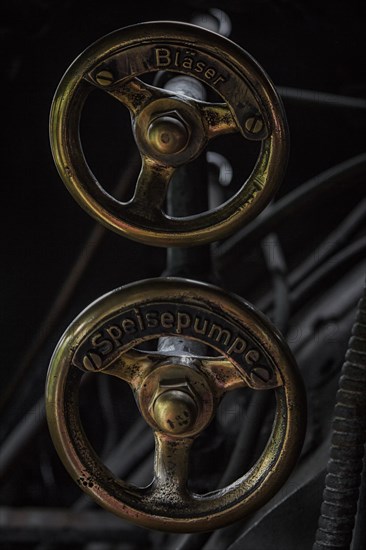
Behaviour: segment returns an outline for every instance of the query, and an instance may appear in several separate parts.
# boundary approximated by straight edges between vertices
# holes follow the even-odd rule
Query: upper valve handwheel
[[[84,51],[74,62],[64,76],[57,90],[52,107],[50,121],[51,144],[56,165],[65,184],[83,208],[109,228],[137,241],[158,246],[189,246],[207,243],[227,236],[255,217],[269,201],[282,179],[287,159],[287,125],[281,102],[271,82],[263,70],[247,52],[227,39],[212,32],[187,24],[168,22],[151,22],[124,28],[104,37]],[[261,141],[260,155],[252,172],[240,189],[232,198],[214,210],[183,218],[173,218],[164,213],[163,208],[168,186],[176,168],[195,159],[203,150],[209,140],[218,135],[238,131],[247,139]],[[79,124],[82,107],[89,93],[96,88],[103,89],[130,109],[134,136],[142,157],[142,166],[133,197],[129,202],[120,202],[105,191],[90,170],[84,156],[79,136]],[[160,70],[173,71],[195,77],[214,89],[226,103],[208,103],[145,84],[136,76]]]

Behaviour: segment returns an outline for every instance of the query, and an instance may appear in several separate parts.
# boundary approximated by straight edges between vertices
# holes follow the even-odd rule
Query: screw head
[[[258,381],[258,380],[263,383],[267,383],[271,380],[273,375],[272,371],[268,368],[264,366],[256,366],[251,370],[250,375],[253,379],[254,381]]]
[[[263,121],[261,118],[254,116],[250,116],[252,117],[247,118],[245,122],[245,128],[249,133],[254,135],[259,133],[262,131],[263,127]]]
[[[187,392],[177,389],[173,389],[161,393],[154,402],[152,410],[152,415],[159,428],[163,431],[173,435],[180,435],[188,431],[196,421],[198,413],[198,409],[194,400]]]
[[[114,77],[112,73],[108,70],[102,70],[96,74],[95,79],[98,84],[104,87],[111,85],[114,81]]]
[[[170,116],[161,116],[154,119],[150,124],[148,128],[148,138],[151,144],[158,153],[163,154],[173,154],[182,151],[187,145],[189,136],[186,128],[182,121],[177,118]]]

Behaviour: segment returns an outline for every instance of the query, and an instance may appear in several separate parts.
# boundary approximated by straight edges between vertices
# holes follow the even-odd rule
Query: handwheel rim
[[[285,481],[296,461],[302,445],[305,427],[304,413],[305,400],[303,387],[291,354],[267,320],[244,301],[210,285],[177,279],[155,279],[132,284],[106,295],[90,306],[70,325],[56,349],[50,365],[47,381],[47,416],[53,442],[65,466],[76,482],[100,504],[114,514],[147,527],[162,530],[187,532],[214,529],[240,518],[256,509],[267,501]],[[283,378],[283,385],[276,389],[277,409],[273,430],[266,448],[252,469],[226,488],[202,495],[193,495],[186,508],[172,509],[170,516],[164,513],[164,505],[153,508],[149,499],[149,488],[137,488],[118,479],[103,465],[88,441],[80,422],[77,397],[81,371],[70,363],[73,352],[91,328],[95,326],[96,316],[100,320],[136,303],[142,303],[144,299],[153,300],[164,291],[164,299],[177,300],[188,293],[193,301],[200,299],[207,303],[220,299],[230,314],[242,314],[242,320],[252,321],[250,329],[254,336],[267,350]]]
[[[244,50],[229,40],[214,33],[191,25],[168,22],[153,22],[124,28],[103,38],[91,46],[78,57],[65,74],[56,92],[50,115],[50,139],[55,162],[62,179],[74,198],[92,216],[112,230],[137,241],[158,246],[174,246],[197,245],[224,238],[250,221],[268,204],[283,177],[287,161],[288,130],[281,100],[264,71]],[[144,219],[132,214],[128,203],[122,203],[105,192],[89,168],[84,156],[79,136],[79,120],[83,104],[94,87],[84,79],[84,75],[92,73],[93,69],[122,50],[136,48],[140,45],[142,32],[144,37],[143,44],[151,47],[155,44],[178,44],[182,47],[187,45],[218,59],[225,58],[225,63],[233,75],[245,82],[256,100],[265,122],[269,129],[269,135],[262,142],[260,154],[252,173],[237,193],[217,209],[185,218],[170,218],[164,215],[158,225],[152,228]],[[230,91],[216,87],[217,91],[226,101]],[[156,67],[149,67],[143,72],[156,71]],[[210,41],[209,45],[200,45],[206,41]],[[243,130],[243,123],[238,125]]]

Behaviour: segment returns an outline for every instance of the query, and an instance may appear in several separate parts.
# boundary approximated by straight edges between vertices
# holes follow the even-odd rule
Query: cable
[[[268,208],[263,215],[259,216],[246,227],[240,230],[234,235],[216,247],[216,259],[219,269],[230,267],[232,263],[238,264],[238,260],[246,246],[256,242],[275,229],[280,222],[311,204],[321,195],[333,188],[337,188],[347,182],[348,186],[363,176],[366,170],[366,154],[360,154],[325,171],[304,183]]]
[[[313,297],[319,287],[324,284],[326,279],[328,284],[330,283],[329,278],[334,275],[337,270],[343,270],[359,261],[363,259],[366,246],[366,237],[361,237],[347,247],[328,259],[328,261],[316,269],[290,292],[289,298],[293,312],[297,312],[307,300]],[[261,311],[268,312],[272,302],[272,297],[268,294],[256,304]],[[294,280],[293,274],[297,271],[295,270],[289,274],[288,281]]]
[[[337,273],[338,277],[340,272],[355,264],[355,263],[364,259],[366,248],[366,235],[355,241],[328,260],[325,264],[321,265],[318,269],[309,275],[291,294],[291,302],[294,310],[298,310],[305,304],[307,300],[319,291],[326,281],[330,285],[330,278]]]
[[[245,420],[238,434],[236,443],[227,468],[220,481],[221,488],[229,484],[249,470],[253,458],[253,454],[261,427],[268,411],[268,405],[271,398],[272,392],[268,391],[258,391],[253,394],[248,406],[247,414]]]
[[[330,107],[363,110],[366,109],[366,100],[362,98],[352,97],[327,93],[317,91],[286,87],[277,86],[277,90],[283,99],[293,101],[299,103],[303,103],[317,105],[324,107]]]
[[[364,221],[366,217],[366,199],[363,199],[339,225],[336,230],[329,234],[317,247],[307,258],[299,266],[294,268],[288,275],[288,282],[290,289],[294,289],[298,283],[302,282],[310,273],[315,271],[321,263],[330,258],[332,254],[338,251],[341,246],[347,242]],[[273,300],[272,293],[268,293],[258,304],[259,309],[267,312],[270,308]]]
[[[317,247],[316,252],[312,254],[289,275],[289,282],[291,289],[295,286],[320,264],[340,249],[365,221],[366,215],[366,199],[363,199],[345,218],[334,231],[330,233],[322,243]]]
[[[273,288],[272,292],[273,298],[273,322],[284,335],[287,331],[290,313],[290,307],[289,288],[287,280],[287,268],[282,248],[277,235],[272,233],[263,239],[261,245],[267,269],[271,275]]]
[[[117,476],[124,478],[130,475],[141,463],[154,448],[154,441],[152,437],[148,437],[149,428],[143,418],[139,417],[134,423],[104,461],[105,465]],[[95,503],[89,497],[83,494],[73,503],[72,509],[79,511],[84,510],[93,505]]]
[[[18,398],[13,400],[12,405],[19,411],[19,401],[24,402],[29,393],[34,389],[33,375],[38,372],[39,368],[45,368],[43,364],[36,366],[32,371],[29,367],[41,350],[47,340],[50,336],[61,316],[70,302],[95,253],[107,231],[105,227],[97,223],[93,228],[84,244],[80,249],[80,252],[66,280],[62,286],[31,344],[22,359],[14,377],[5,390],[1,397],[0,404],[0,411],[6,408],[14,397],[16,391]],[[113,194],[118,198],[135,177],[140,163],[139,155],[136,152],[132,157],[127,169],[119,179]],[[3,415],[3,426],[4,432],[6,425],[11,424],[12,418],[9,420]],[[22,392],[22,397],[19,396],[19,387]],[[8,413],[7,416],[13,416]]]

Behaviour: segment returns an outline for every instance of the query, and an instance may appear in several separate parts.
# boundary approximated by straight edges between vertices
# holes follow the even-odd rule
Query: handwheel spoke
[[[151,357],[148,353],[134,349],[130,349],[116,357],[102,372],[120,379],[129,383],[134,388],[136,388],[152,369],[158,360]]]
[[[261,67],[244,51],[238,48],[236,60],[235,45],[210,35],[206,44],[204,31],[202,37],[194,36],[194,28],[165,22],[147,28],[136,26],[113,33],[90,47],[77,58],[65,75],[57,90],[52,106],[50,121],[51,144],[56,166],[67,188],[84,209],[107,227],[124,236],[143,243],[158,246],[183,246],[202,245],[225,238],[252,219],[268,204],[283,176],[287,161],[287,126],[280,98]],[[79,125],[84,104],[94,87],[105,91],[129,108],[136,143],[141,153],[156,160],[153,185],[146,185],[146,170],[141,174],[134,202],[125,203],[119,202],[105,192],[87,163],[79,136]],[[203,152],[209,140],[217,135],[239,132],[246,140],[261,141],[259,158],[249,176],[233,196],[215,209],[201,211],[193,216],[171,219],[160,210],[166,191],[166,184],[173,170],[164,168],[165,179],[159,171],[165,165],[182,166],[197,159]],[[211,103],[194,99],[189,95],[177,91],[160,89],[145,83],[142,75],[162,70],[196,77],[217,92],[218,102]],[[155,189],[164,191],[154,200]],[[152,197],[152,208],[148,205]]]
[[[221,134],[226,134],[235,133],[239,131],[234,118],[228,106],[223,103],[212,103],[197,101],[196,103],[201,112],[205,124],[207,129],[209,140]]]
[[[129,108],[134,117],[151,101],[164,97],[170,97],[171,93],[165,91],[159,88],[149,85],[145,83],[137,77],[131,78],[128,80],[125,79],[116,83],[113,80],[112,74],[108,70],[103,70],[91,77],[90,74],[86,79],[103,90]]]
[[[154,480],[152,487],[153,494],[155,499],[166,499],[167,493],[177,503],[186,501],[188,497],[188,492],[186,486],[188,471],[189,453],[193,442],[193,438],[184,438],[180,439],[171,437],[161,432],[155,432]]]
[[[162,165],[145,156],[142,160],[142,167],[136,185],[135,193],[129,205],[130,209],[142,217],[152,220],[160,219],[162,215],[162,209],[167,193],[169,183],[173,175],[175,168],[171,166]]]
[[[129,109],[134,116],[152,99],[152,95],[140,79],[135,78],[127,82],[122,83],[107,91],[109,94],[129,108]]]
[[[200,365],[202,370],[210,376],[211,380],[213,380],[218,396],[228,391],[241,387],[247,387],[248,383],[243,373],[236,367],[225,357],[204,357],[200,358]]]

